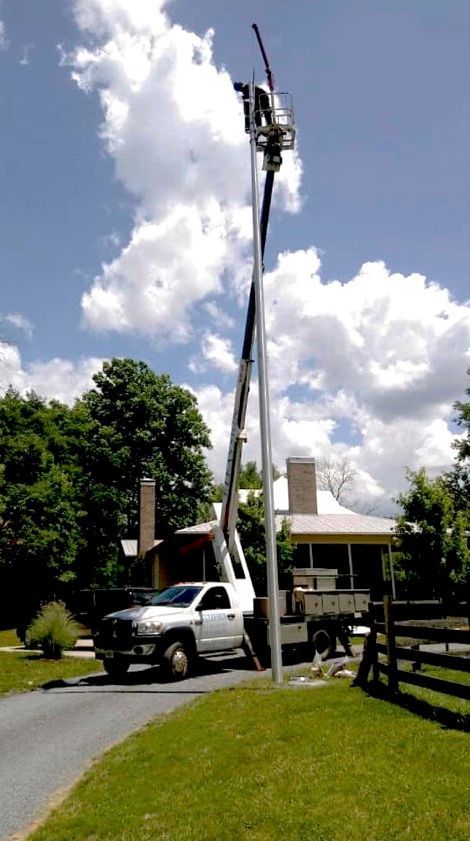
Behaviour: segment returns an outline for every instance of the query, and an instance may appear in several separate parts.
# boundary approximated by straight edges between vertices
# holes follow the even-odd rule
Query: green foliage
[[[463,462],[470,458],[470,401],[464,402],[458,401],[453,405],[458,414],[456,419],[457,423],[466,433],[461,440],[455,445],[458,453],[458,461]],[[470,396],[470,386],[466,390],[467,396]],[[467,371],[467,374],[470,375],[470,367]]]
[[[239,476],[238,487],[244,489],[262,489],[262,476],[258,469],[255,461],[249,461],[243,466],[241,468]]]
[[[112,501],[120,507],[115,513],[118,536],[132,536],[137,527],[137,500],[138,480],[145,475],[156,480],[157,522],[159,536],[164,536],[190,523],[195,517],[198,505],[208,499],[211,483],[211,476],[206,466],[203,449],[210,447],[209,433],[200,415],[195,398],[190,392],[173,384],[167,375],[156,375],[145,363],[127,359],[114,359],[103,364],[103,370],[94,376],[96,387],[84,395],[83,404],[88,411],[92,426],[85,453],[88,473],[92,479],[95,498],[93,508],[95,517],[105,534],[109,534],[109,520],[100,523],[98,514],[103,498],[111,488]],[[98,475],[102,482],[95,482]]]
[[[78,624],[62,602],[50,602],[42,607],[39,613],[28,628],[28,637],[31,643],[36,645],[42,649],[45,657],[49,659],[61,659],[63,649],[72,649],[78,638],[80,629]]]
[[[237,526],[248,566],[255,590],[258,595],[265,595],[267,591],[266,552],[264,517],[264,506],[262,494],[250,493],[246,504],[239,505],[239,517]],[[276,538],[279,584],[282,589],[291,586],[290,573],[292,568],[293,554],[293,547],[290,537],[290,529],[288,521],[284,519]]]
[[[238,484],[238,488],[245,489],[261,489],[263,486],[263,476],[262,471],[258,469],[256,461],[250,461],[245,464],[247,465],[242,465],[239,476]],[[278,468],[273,463],[272,468],[272,479],[276,480],[282,475]]]
[[[210,502],[222,502],[224,494],[224,484],[218,484],[213,486],[210,493]]]
[[[4,593],[21,587],[24,605],[28,600],[28,591],[34,594],[35,604],[54,593],[60,595],[68,583],[75,579],[74,563],[81,544],[80,523],[80,504],[75,483],[74,459],[70,452],[69,431],[67,421],[69,409],[55,402],[47,404],[33,393],[24,398],[10,389],[0,401],[0,571]]]
[[[66,598],[71,589],[124,583],[128,571],[118,569],[119,540],[137,535],[138,480],[146,475],[156,480],[158,536],[163,536],[197,519],[201,507],[208,498],[212,478],[205,464],[204,449],[210,446],[209,433],[202,420],[194,396],[181,387],[175,386],[167,375],[156,375],[145,363],[127,359],[113,359],[94,377],[95,385],[71,408],[54,401],[48,403],[33,393],[23,397],[11,389],[0,400],[0,591],[7,599],[0,612],[6,622],[28,621],[40,602],[54,598]],[[21,592],[22,617],[12,613],[8,618],[9,594]]]
[[[470,558],[465,532],[467,522],[465,514],[457,509],[446,479],[441,476],[430,479],[423,468],[416,472],[409,470],[407,476],[410,486],[408,491],[400,496],[398,501],[404,512],[398,519],[398,533],[401,543],[401,573],[408,587],[408,595],[421,596],[448,597],[462,593],[464,587],[470,583]]]

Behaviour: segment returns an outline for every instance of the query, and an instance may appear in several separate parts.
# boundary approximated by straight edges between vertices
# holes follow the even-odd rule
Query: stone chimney
[[[146,551],[154,545],[155,533],[155,480],[148,478],[142,478],[139,484],[139,508],[138,523],[139,527],[138,536],[138,556],[144,555]]]
[[[303,514],[318,514],[317,501],[317,495],[315,461],[313,458],[287,458],[287,465],[288,495],[290,513]]]

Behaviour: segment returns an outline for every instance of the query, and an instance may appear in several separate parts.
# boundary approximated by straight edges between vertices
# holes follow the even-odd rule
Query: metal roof
[[[217,527],[218,521],[214,519],[210,521],[190,526],[176,530],[175,534],[182,535],[189,534],[187,535],[207,534]]]
[[[282,520],[287,519],[291,527],[292,536],[299,535],[382,535],[388,537],[394,535],[396,528],[396,523],[393,519],[353,513],[343,509],[341,513],[309,514],[277,514],[275,518],[277,530],[281,528]],[[180,529],[175,534],[190,535],[206,534],[214,530],[218,524],[218,518],[210,521]],[[221,503],[213,503],[214,513],[220,518]]]
[[[397,523],[392,519],[351,513],[347,514],[333,514],[316,515],[310,514],[293,514],[285,517],[290,524],[292,535],[307,534],[375,535],[385,535],[389,536],[394,535]],[[277,527],[280,527],[284,517],[277,515],[276,520]]]

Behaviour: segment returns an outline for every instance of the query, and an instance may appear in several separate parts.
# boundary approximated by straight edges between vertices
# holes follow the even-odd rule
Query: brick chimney
[[[144,555],[146,551],[154,545],[155,533],[155,480],[148,478],[141,478],[139,485],[139,508],[138,523],[139,527],[138,534],[138,556]]]
[[[313,458],[287,458],[287,465],[288,495],[290,513],[303,514],[318,514],[317,501],[317,495],[315,461]]]

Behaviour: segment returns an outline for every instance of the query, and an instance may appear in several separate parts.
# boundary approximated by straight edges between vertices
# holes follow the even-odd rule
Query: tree
[[[210,447],[209,433],[198,410],[196,399],[189,391],[173,384],[167,375],[156,375],[145,363],[127,359],[114,359],[103,364],[103,370],[94,376],[95,387],[84,395],[81,402],[88,414],[91,424],[89,436],[82,454],[82,466],[93,495],[94,522],[98,521],[102,534],[115,543],[120,537],[135,535],[137,531],[139,479],[146,476],[156,481],[157,529],[159,536],[165,536],[195,520],[200,504],[208,499],[212,477],[206,466],[203,449]],[[110,507],[117,506],[114,515],[103,520],[98,516],[103,497]]]
[[[250,461],[245,464],[247,465],[242,465],[239,476],[238,487],[244,489],[258,489],[262,488],[263,481],[262,480],[262,476],[257,467],[256,461]]]
[[[30,591],[35,602],[52,598],[66,598],[71,589],[119,583],[118,550],[120,538],[137,536],[138,480],[145,476],[155,478],[157,494],[157,527],[161,537],[196,520],[199,506],[208,498],[211,476],[206,466],[203,449],[210,446],[208,431],[200,416],[194,396],[184,389],[174,385],[166,375],[156,375],[145,363],[123,358],[106,363],[94,379],[96,385],[70,408],[54,401],[48,403],[33,393],[24,398],[10,389],[0,402],[0,587],[5,593]]]
[[[444,477],[448,488],[453,498],[456,509],[464,513],[467,521],[467,526],[470,526],[470,402],[464,402],[458,401],[454,404],[454,408],[457,412],[456,422],[460,427],[466,431],[466,435],[456,442],[455,447],[457,451],[457,459],[452,470],[444,474]],[[470,396],[470,388],[467,388],[466,394]],[[470,369],[466,372],[470,375]]]
[[[264,504],[262,494],[257,495],[250,493],[246,503],[239,506],[239,516],[237,525],[248,566],[255,590],[258,595],[265,595],[267,591],[266,549],[264,519]],[[276,536],[277,557],[279,582],[281,588],[288,588],[290,584],[290,573],[292,568],[293,554],[293,547],[290,536],[290,527],[287,520],[283,519],[281,527]]]
[[[48,404],[32,392],[23,398],[11,388],[0,401],[0,518],[2,525],[0,532],[0,556],[1,588],[6,595],[4,610],[8,610],[13,593],[21,593],[20,605],[36,607],[39,601],[52,595],[61,596],[76,579],[75,561],[82,541],[80,527],[81,507],[76,485],[73,459],[69,454],[67,436],[64,431],[68,408],[55,402]]]
[[[352,488],[357,477],[357,471],[348,457],[335,457],[329,456],[325,458],[318,460],[316,467],[316,474],[319,486],[323,490],[330,491],[338,502],[341,502],[346,492]]]
[[[457,509],[446,479],[441,476],[430,479],[423,468],[415,472],[408,469],[407,476],[410,486],[408,491],[400,495],[398,501],[404,512],[399,518],[397,531],[401,544],[401,571],[409,590],[409,595],[420,596],[448,597],[459,594],[470,581],[470,557],[465,533],[467,523],[465,514]]]
[[[466,436],[456,443],[456,447],[458,454],[457,458],[460,463],[466,462],[470,457],[470,401],[465,402],[457,401],[454,405],[454,409],[458,412],[456,420],[458,425],[466,431]],[[470,386],[466,390],[466,394],[470,397]],[[467,371],[467,374],[470,375],[470,367]]]

